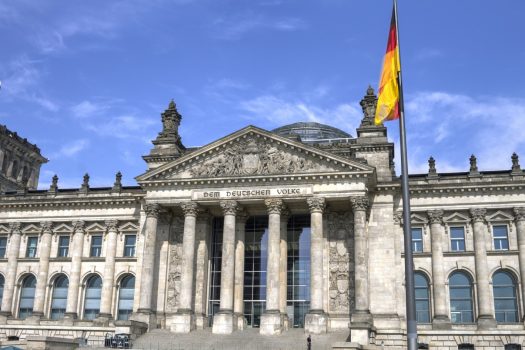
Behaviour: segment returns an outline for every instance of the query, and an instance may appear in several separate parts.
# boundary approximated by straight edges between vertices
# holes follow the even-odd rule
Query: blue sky
[[[161,126],[160,115],[173,97],[183,118],[180,132],[185,146],[203,145],[250,124],[269,129],[298,121],[316,121],[336,126],[354,135],[362,115],[359,103],[369,83],[377,87],[391,14],[391,1],[375,0],[172,0],[66,1],[2,0],[0,4],[0,80],[0,122],[38,145],[50,162],[41,171],[40,188],[47,188],[54,173],[59,174],[59,187],[79,187],[84,173],[89,171],[92,186],[112,185],[116,171],[122,171],[124,184],[135,185],[134,177],[144,172],[146,168],[141,156],[148,153]],[[410,172],[426,172],[428,156],[434,156],[438,171],[467,171],[469,154],[476,153],[480,170],[510,169],[512,151],[522,155],[525,169],[525,39],[525,1],[442,0],[438,1],[399,0],[400,35],[405,91]],[[388,123],[389,136],[397,145],[398,123]]]

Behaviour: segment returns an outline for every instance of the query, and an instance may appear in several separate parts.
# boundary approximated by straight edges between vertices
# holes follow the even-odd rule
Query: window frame
[[[428,324],[432,323],[432,312],[431,294],[429,278],[427,276],[424,272],[416,270],[414,273],[414,288],[415,292],[416,312],[416,322],[419,324]],[[428,318],[428,322],[423,322],[419,321],[419,313],[425,311],[418,311],[417,306],[417,301],[426,301],[428,309],[426,310]],[[426,284],[426,294],[427,294],[425,299],[417,297],[417,289],[423,289],[423,287],[418,287],[416,284],[416,275],[421,276],[424,280]]]
[[[447,279],[449,290],[449,301],[450,319],[452,324],[474,324],[476,317],[474,293],[475,295],[473,279],[468,272],[462,270],[458,270],[451,273]],[[464,298],[456,297],[452,298],[452,288],[464,288],[468,287],[465,285],[451,286],[451,279],[455,274],[460,274],[464,276],[468,280],[469,286],[468,284],[470,295],[468,299]],[[470,300],[470,310],[467,310],[453,311],[452,305],[453,301],[465,301]],[[463,313],[469,312],[470,311],[471,315],[471,321],[464,321]],[[460,314],[461,322],[454,322],[453,314]]]
[[[507,270],[503,269],[499,269],[493,273],[491,282],[492,286],[492,291],[494,307],[494,316],[497,323],[502,324],[515,324],[520,323],[520,315],[518,295],[519,291],[518,288],[518,284],[514,274]],[[496,308],[496,300],[514,300],[514,305],[513,312],[515,317],[515,321],[507,321],[507,314],[512,311],[509,309],[505,309],[498,311]],[[513,285],[497,285],[494,283],[494,279],[497,274],[506,274],[510,279]],[[512,288],[513,294],[514,294],[512,298],[508,297],[496,297],[495,288]],[[505,321],[498,321],[497,314],[504,312]]]
[[[137,239],[137,235],[133,233],[127,233],[129,234],[124,234],[124,242],[123,257],[135,257],[136,255],[136,249]],[[132,246],[127,244],[127,241],[128,237],[134,237],[134,241]],[[131,252],[131,254],[128,254],[128,249],[132,249]]]
[[[71,243],[71,239],[70,235],[59,235],[58,239],[57,256],[57,257],[62,258],[69,257],[69,250]],[[67,238],[67,242],[68,242],[67,246],[65,246],[61,245],[62,241],[63,238]],[[64,248],[66,252],[66,254],[65,255],[61,254],[61,252]]]
[[[26,252],[25,257],[28,258],[37,258],[38,250],[39,237],[37,236],[28,236],[27,239],[26,248]],[[30,246],[30,242],[33,241],[35,242],[35,246],[34,247]],[[31,251],[34,254],[30,254]]]
[[[505,223],[495,223],[491,225],[492,241],[493,249],[496,251],[508,251],[510,250],[509,231],[509,225]],[[501,237],[496,238],[494,228],[496,227],[505,227],[506,233],[506,234],[505,238]],[[501,243],[498,243],[499,247],[496,247],[496,241],[498,238],[498,242],[506,241],[507,248],[501,248]]]
[[[90,247],[89,256],[92,257],[102,257],[103,239],[103,235],[101,234],[92,234],[90,238]],[[100,245],[94,245],[95,238],[100,238]],[[94,254],[94,252],[98,253],[99,254]]]
[[[411,244],[412,252],[415,253],[423,253],[424,251],[424,227],[412,227],[411,230]],[[421,238],[415,240],[414,237],[414,231],[416,231],[419,230],[421,234]],[[422,249],[418,250],[415,249],[418,242],[420,243],[421,248]]]
[[[5,259],[6,257],[7,251],[8,237],[3,235],[1,236],[0,237],[0,242],[5,241],[5,245],[2,245],[0,244],[0,259]],[[1,254],[2,250],[3,252],[3,254]]]
[[[465,252],[466,250],[466,229],[464,225],[452,225],[454,226],[449,226],[450,247],[450,251],[453,252]],[[463,236],[462,239],[454,238],[452,237],[452,233],[454,229],[458,229],[461,228],[463,232]],[[454,247],[454,243],[456,243],[456,248],[458,247],[458,242],[462,242],[463,244],[463,249],[456,249]]]
[[[129,318],[133,312],[133,305],[135,300],[135,296],[136,276],[132,274],[127,274],[121,278],[118,285],[118,292],[117,297],[118,297],[116,305],[117,311],[116,309],[115,318],[117,320],[129,320]],[[133,278],[133,288],[123,288],[122,285],[125,281],[130,279]],[[129,290],[132,289],[134,293],[131,293],[132,298],[122,298],[123,290]],[[128,301],[131,300],[131,308],[127,309],[121,308],[122,301]]]
[[[69,287],[69,279],[67,275],[66,275],[62,273],[55,277],[52,285],[51,298],[50,306],[49,311],[49,319],[54,320],[59,320],[64,318],[64,316],[67,306],[67,295]],[[61,300],[65,300],[66,306],[65,308],[54,308],[53,305],[54,301],[58,299]],[[57,289],[66,289],[66,293],[65,298],[62,297],[58,298],[55,294]],[[67,286],[65,287],[59,287],[57,288],[57,284],[60,280],[64,280],[64,278],[67,282]],[[54,310],[63,310],[62,317],[56,318],[54,316]]]

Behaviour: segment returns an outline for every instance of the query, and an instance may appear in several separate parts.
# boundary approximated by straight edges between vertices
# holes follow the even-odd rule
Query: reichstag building
[[[394,146],[387,138],[387,128],[373,125],[377,97],[370,87],[361,102],[364,118],[353,136],[334,127],[311,122],[291,124],[269,131],[251,125],[199,148],[185,148],[178,130],[182,118],[172,101],[162,115],[162,127],[149,154],[143,156],[148,171],[136,177],[138,186],[122,186],[120,173],[108,187],[91,188],[87,173],[78,189],[63,189],[55,176],[49,189],[37,190],[40,166],[47,161],[37,147],[4,126],[0,127],[0,340],[43,335],[67,338],[101,339],[107,333],[124,332],[138,336],[157,327],[185,334],[204,327],[217,334],[228,334],[256,327],[262,335],[277,337],[293,328],[303,328],[306,334],[348,331],[348,349],[404,349],[406,340],[402,209],[400,181],[394,170]],[[520,349],[525,340],[524,317],[525,288],[521,280],[525,275],[525,177],[516,154],[509,156],[509,169],[488,172],[478,169],[475,156],[465,160],[465,173],[441,173],[431,157],[427,173],[410,175],[418,332],[421,349]]]

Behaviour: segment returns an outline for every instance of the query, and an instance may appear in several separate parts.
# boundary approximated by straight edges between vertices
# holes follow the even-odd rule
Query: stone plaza
[[[394,169],[394,144],[388,141],[386,127],[373,125],[377,97],[370,87],[361,101],[363,116],[355,137],[337,128],[317,123],[295,123],[269,131],[251,125],[201,147],[185,148],[178,130],[182,119],[173,100],[162,114],[162,127],[149,154],[143,157],[148,170],[135,178],[139,186],[122,186],[120,172],[110,187],[91,188],[87,173],[78,189],[63,189],[55,175],[49,189],[37,190],[40,166],[47,161],[38,148],[5,127],[0,127],[0,340],[41,336],[102,340],[107,333],[129,333],[136,337],[160,329],[187,336],[207,330],[220,336],[254,331],[275,341],[296,327],[311,335],[347,332],[346,341],[333,346],[339,349],[404,349],[406,337],[403,232],[400,180]],[[439,173],[439,163],[430,157],[428,173],[409,175],[412,212],[412,245],[414,256],[419,347],[429,349],[520,349],[525,342],[524,311],[525,290],[520,279],[525,275],[525,177],[516,154],[509,156],[509,170],[479,171],[475,155],[465,161],[465,173]]]

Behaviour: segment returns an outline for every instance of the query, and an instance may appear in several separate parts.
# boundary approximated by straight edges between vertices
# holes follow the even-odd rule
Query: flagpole
[[[401,179],[403,210],[404,251],[405,255],[405,278],[406,300],[407,343],[407,350],[417,350],[417,327],[415,301],[414,276],[414,268],[412,248],[410,197],[409,189],[408,176],[407,148],[406,141],[403,92],[401,69],[398,73],[399,97],[399,106],[400,116],[399,120],[400,134],[401,162]],[[394,8],[396,27],[397,47],[399,51],[399,64],[401,68],[401,58],[399,40],[399,27],[397,7],[397,0],[394,0]]]

